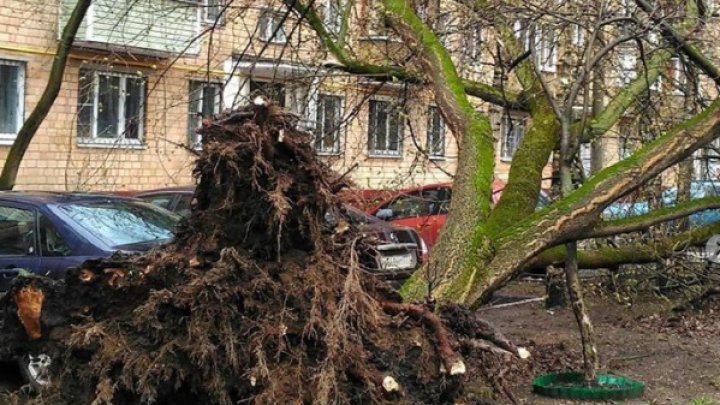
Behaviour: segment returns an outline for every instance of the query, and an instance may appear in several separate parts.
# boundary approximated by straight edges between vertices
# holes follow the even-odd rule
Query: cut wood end
[[[251,376],[250,379],[250,383],[252,387],[255,387],[257,382],[256,378],[255,376]]]
[[[531,356],[530,352],[526,349],[522,347],[519,347],[518,350],[518,356],[522,359],[526,359],[530,357]]]
[[[188,263],[189,267],[194,268],[200,267],[201,263],[197,256],[193,256],[189,261]]]
[[[266,102],[263,97],[259,96],[258,96],[253,99],[253,104],[257,106],[262,106],[266,105]]]
[[[466,367],[464,363],[461,359],[459,359],[453,363],[451,367],[450,374],[451,376],[456,375],[462,375],[466,373]]]
[[[94,279],[95,275],[94,274],[91,270],[87,269],[82,269],[84,270],[81,270],[79,278],[82,282],[86,283],[90,282]]]
[[[382,385],[384,390],[389,393],[392,392],[396,392],[400,390],[400,386],[394,378],[390,376],[386,376],[383,380]]]
[[[40,290],[30,286],[26,286],[16,293],[15,300],[17,307],[17,314],[30,340],[34,340],[38,339],[42,336],[41,331],[41,324],[40,320],[41,316],[42,306],[44,299],[44,293]]]

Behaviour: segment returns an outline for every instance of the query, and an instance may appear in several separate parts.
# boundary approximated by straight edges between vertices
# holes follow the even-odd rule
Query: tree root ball
[[[43,393],[41,403],[111,404],[358,404],[381,403],[435,404],[464,402],[464,381],[483,375],[467,364],[459,353],[461,339],[480,339],[470,321],[454,332],[430,305],[401,302],[397,293],[363,266],[362,255],[373,246],[352,224],[335,192],[344,187],[344,180],[315,158],[309,134],[295,129],[299,118],[267,103],[257,103],[206,122],[199,131],[204,142],[195,169],[197,187],[191,216],[182,222],[174,242],[140,256],[120,256],[88,262],[58,282],[32,276],[19,278],[4,300],[5,325],[0,336],[0,348],[5,356],[34,351],[52,356],[52,384]],[[326,214],[341,218],[342,233],[328,225]],[[450,311],[455,319],[476,319],[459,307]]]

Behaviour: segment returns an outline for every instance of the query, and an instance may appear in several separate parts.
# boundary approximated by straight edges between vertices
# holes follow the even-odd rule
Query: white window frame
[[[557,71],[557,45],[555,40],[556,34],[552,28],[546,26],[540,25],[536,27],[535,34],[535,45],[534,49],[535,61],[538,67],[542,71],[552,73]]]
[[[327,97],[337,99],[339,104],[337,107],[338,116],[336,117],[339,124],[340,124],[344,121],[343,112],[344,114],[345,101],[343,96],[339,94],[325,93],[319,93],[317,99],[317,106],[315,112],[315,119],[313,147],[318,155],[339,155],[342,149],[342,125],[338,125],[335,128],[333,148],[325,148],[316,144],[318,134],[323,132],[324,116],[320,117],[321,114],[326,114],[324,106],[323,99]]]
[[[325,0],[324,3],[325,8],[323,19],[327,31],[338,36],[342,28],[343,19],[343,15],[345,11],[346,4],[347,4],[345,0]]]
[[[386,134],[385,149],[370,149],[368,144],[367,151],[369,157],[392,158],[402,158],[403,154],[404,119],[401,113],[402,112],[399,106],[398,99],[390,97],[381,97],[375,96],[370,99],[368,103],[368,122],[367,139],[369,144],[370,136],[374,136],[376,139],[376,134],[370,134],[370,122],[371,118],[370,113],[370,102],[379,102],[388,103],[393,109],[393,113],[398,114],[398,150],[394,151],[390,150],[390,126],[391,114],[388,115],[388,121],[386,127],[388,132]]]
[[[192,120],[202,114],[204,106],[205,96],[204,95],[206,88],[212,87],[216,89],[215,101],[214,103],[213,114],[217,114],[222,110],[223,106],[222,93],[223,83],[218,81],[193,80],[189,80],[188,85],[188,141],[191,147],[198,149],[202,147],[202,136],[196,133],[194,131],[202,126],[202,117],[198,120],[198,124],[195,128],[191,128],[191,124]],[[197,111],[190,111],[193,101],[193,85],[199,85],[202,93],[199,97],[197,107]]]
[[[586,178],[590,177],[592,170],[592,144],[588,142],[589,143],[581,143],[580,147],[578,152],[580,161],[584,174]]]
[[[510,162],[524,137],[526,128],[526,119],[523,117],[512,115],[502,114],[500,129],[501,130],[500,143],[500,157],[501,161]],[[507,149],[507,141],[509,126],[511,126],[513,131],[522,130],[518,138],[516,133],[514,134],[517,138],[511,151]]]
[[[446,128],[444,120],[438,106],[430,106],[428,109],[427,132],[426,137],[426,149],[430,159],[444,159],[446,155]],[[438,135],[440,139],[440,153],[435,153],[436,151],[431,147],[433,135],[433,121],[436,114],[439,118],[440,122],[440,133]]]
[[[78,144],[84,146],[97,146],[102,147],[113,146],[142,147],[144,138],[145,112],[145,104],[147,80],[146,76],[139,76],[134,74],[87,69],[92,75],[92,98],[93,102],[92,129],[90,137],[77,137]],[[115,77],[137,79],[139,78],[143,80],[143,90],[140,94],[140,115],[137,139],[129,139],[124,137],[125,129],[125,103],[118,103],[118,110],[117,135],[113,138],[99,138],[97,133],[99,116],[99,101],[100,91],[99,80],[100,76]],[[119,94],[125,94],[127,81],[122,79],[119,83]]]
[[[634,139],[632,139],[633,125],[632,123],[626,123],[620,122],[619,124],[620,126],[618,132],[618,160],[621,161],[626,159],[634,153],[635,145]]]
[[[217,24],[223,24],[225,19],[223,14],[218,19],[210,17],[210,8],[218,8],[218,11],[222,12],[223,8],[225,4],[224,0],[216,0],[217,4],[213,5],[209,4],[211,0],[199,0],[203,8],[202,12],[202,16],[204,23],[210,25],[215,24],[217,19]]]
[[[270,9],[262,9],[260,17],[258,20],[259,39],[264,42],[279,44],[286,44],[288,41],[287,34],[285,30],[284,24],[280,24],[282,20],[283,14],[276,10]],[[280,29],[275,32],[275,31],[279,25]],[[263,24],[265,28],[263,31]]]
[[[482,67],[483,58],[482,47],[484,39],[484,35],[483,26],[476,22],[474,25],[469,28],[469,33],[466,33],[465,40],[467,60],[469,66],[476,71]]]
[[[12,145],[16,139],[17,135],[23,124],[25,111],[25,91],[26,69],[26,62],[24,61],[0,58],[0,65],[9,66],[13,66],[18,68],[18,81],[16,84],[16,89],[18,102],[16,108],[17,115],[16,130],[12,133],[0,133],[0,145]]]
[[[585,47],[585,34],[584,27],[579,24],[571,24],[571,42],[573,46],[580,47]]]
[[[672,69],[672,79],[673,95],[684,95],[684,88],[686,83],[686,79],[684,67],[682,61],[679,57],[671,57]]]
[[[637,58],[632,49],[627,47],[623,47],[619,49],[618,60],[618,85],[626,85],[637,77]]]

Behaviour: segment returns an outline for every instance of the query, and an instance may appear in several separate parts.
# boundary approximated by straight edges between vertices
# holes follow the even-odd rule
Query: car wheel
[[[40,390],[46,387],[50,384],[50,372],[51,358],[45,354],[34,355],[30,354],[23,356],[18,361],[18,365],[21,373],[25,381],[35,390]]]

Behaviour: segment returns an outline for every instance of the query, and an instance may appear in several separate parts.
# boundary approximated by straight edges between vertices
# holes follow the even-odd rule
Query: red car
[[[442,183],[418,187],[402,191],[387,199],[372,209],[368,210],[369,214],[397,225],[416,229],[428,246],[432,247],[437,241],[440,230],[445,223],[452,195],[452,183]],[[493,185],[492,202],[494,206],[498,202],[506,183],[499,180],[494,180]],[[546,192],[541,191],[538,202],[538,207],[543,207],[549,204],[550,200]]]

